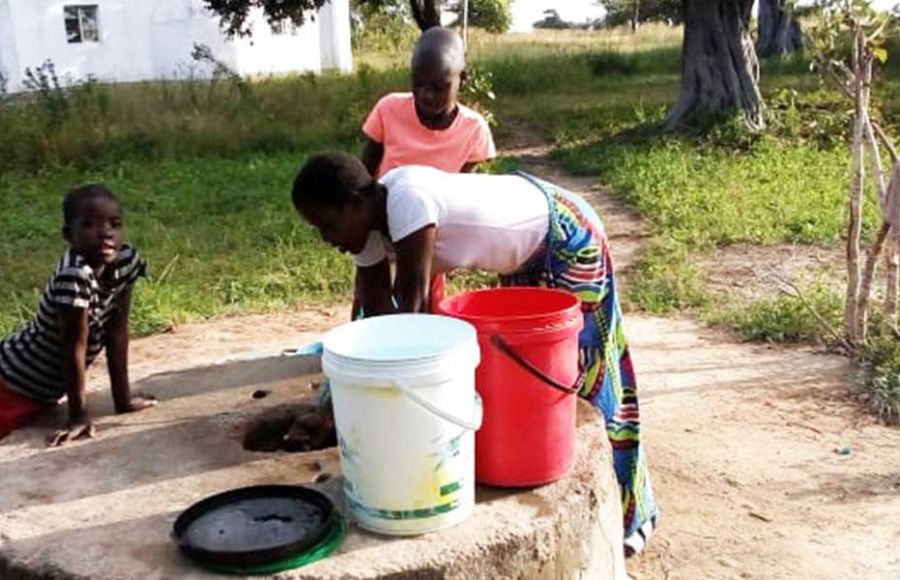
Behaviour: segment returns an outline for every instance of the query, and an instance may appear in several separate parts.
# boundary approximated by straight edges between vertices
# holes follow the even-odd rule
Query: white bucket
[[[474,386],[474,374],[480,358],[475,327],[466,322],[448,317],[420,314],[400,314],[359,320],[334,329],[325,336],[322,366],[331,386],[344,482],[344,493],[350,513],[362,528],[390,535],[414,535],[447,528],[465,520],[474,509],[474,432],[481,426],[482,408]]]

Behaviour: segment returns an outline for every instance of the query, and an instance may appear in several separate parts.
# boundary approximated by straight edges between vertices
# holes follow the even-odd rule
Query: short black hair
[[[330,152],[316,155],[309,159],[300,170],[294,181],[292,191],[292,201],[296,209],[310,205],[317,205],[341,208],[351,201],[371,194],[375,188],[375,181],[366,168],[358,158],[342,152]]]
[[[62,204],[64,224],[68,226],[73,225],[79,214],[84,203],[90,200],[98,198],[103,198],[111,200],[121,207],[121,202],[113,192],[103,185],[94,183],[96,184],[87,184],[70,190],[65,196]]]
[[[465,47],[461,37],[455,31],[441,27],[434,27],[425,31],[416,42],[411,60],[411,67],[414,71],[422,67],[430,67],[446,68],[456,74],[462,72],[465,68]]]

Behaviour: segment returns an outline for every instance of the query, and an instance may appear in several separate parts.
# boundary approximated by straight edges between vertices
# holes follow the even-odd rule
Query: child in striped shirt
[[[44,408],[55,405],[65,395],[68,401],[68,422],[65,428],[52,433],[48,438],[48,445],[57,446],[65,442],[94,435],[86,404],[86,371],[105,346],[116,413],[140,411],[157,404],[151,397],[131,396],[127,365],[129,341],[128,326],[132,286],[138,278],[144,275],[145,263],[131,246],[122,243],[123,213],[120,202],[112,192],[100,185],[87,185],[68,192],[63,203],[63,235],[69,246],[46,285],[35,317],[26,328],[0,342],[0,439],[28,422]]]

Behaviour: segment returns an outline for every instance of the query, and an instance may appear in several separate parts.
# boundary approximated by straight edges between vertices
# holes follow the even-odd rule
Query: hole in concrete
[[[336,435],[333,424],[324,424],[314,405],[306,404],[278,406],[265,410],[249,422],[244,431],[243,446],[246,450],[260,452],[275,452],[279,451],[296,452],[306,452],[337,446]]]

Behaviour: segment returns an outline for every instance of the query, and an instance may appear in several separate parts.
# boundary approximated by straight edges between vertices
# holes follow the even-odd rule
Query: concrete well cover
[[[319,371],[318,358],[297,356],[249,360],[152,376],[134,386],[158,395],[163,404],[149,412],[119,416],[112,414],[105,395],[92,398],[98,434],[96,439],[47,450],[42,441],[47,429],[61,414],[9,436],[0,447],[0,579],[105,579],[215,578],[183,559],[169,536],[173,521],[182,510],[202,498],[228,489],[259,484],[313,484],[340,504],[339,458],[336,449],[297,454],[248,452],[241,447],[241,432],[248,419],[268,407],[310,400]],[[286,579],[360,580],[367,579],[586,579],[625,578],[619,496],[601,416],[584,402],[580,408],[576,471],[558,483],[527,491],[479,489],[476,510],[468,522],[445,531],[411,538],[389,538],[369,534],[353,527],[340,550],[329,559],[277,576]],[[272,391],[265,399],[253,399],[252,393],[260,388]],[[335,477],[316,485],[325,472]]]

